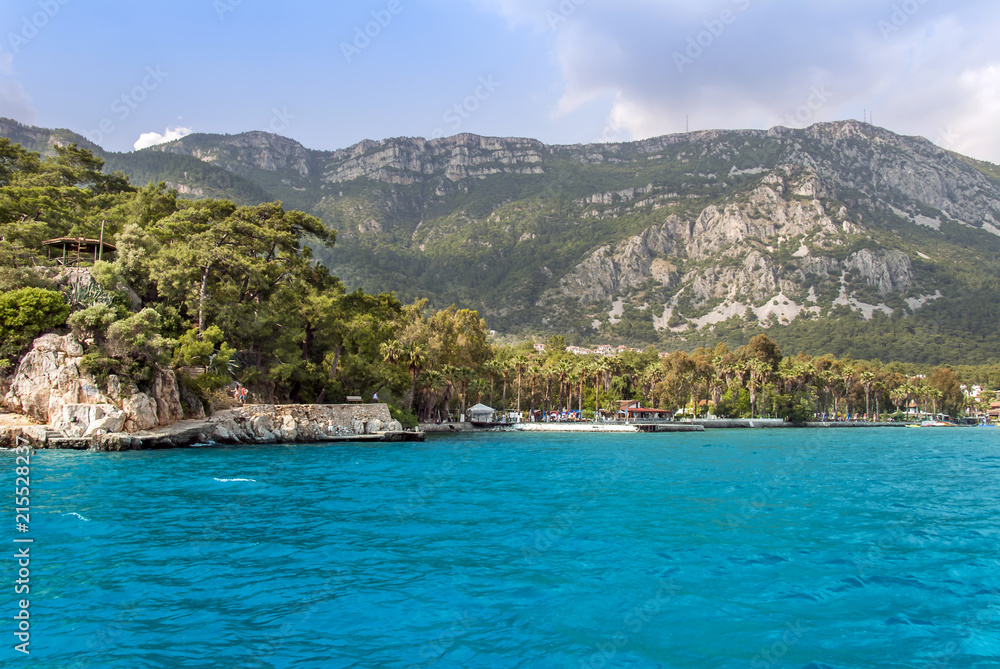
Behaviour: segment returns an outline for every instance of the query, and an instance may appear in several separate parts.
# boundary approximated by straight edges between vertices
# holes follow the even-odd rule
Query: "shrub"
[[[69,314],[69,306],[61,293],[40,288],[28,287],[0,294],[0,354],[7,356],[15,354],[34,338],[46,332],[64,325]]]
[[[109,326],[107,332],[107,351],[114,357],[127,362],[135,361],[153,365],[162,362],[173,342],[163,337],[160,332],[161,318],[155,310],[148,308],[125,319],[117,321]]]
[[[80,366],[86,371],[93,375],[99,386],[103,387],[107,385],[108,380],[111,375],[126,376],[128,371],[122,362],[109,357],[101,351],[97,350],[86,353],[81,360]]]
[[[392,419],[397,421],[405,428],[412,428],[418,426],[418,421],[416,417],[412,412],[403,410],[390,405],[388,406]]]
[[[100,288],[110,292],[116,290],[120,279],[117,268],[114,264],[104,261],[96,261],[91,269],[91,273]]]
[[[117,310],[104,304],[95,304],[87,308],[72,314],[67,321],[77,334],[85,338],[90,338],[101,340],[105,338],[109,326],[117,320],[118,314]]]

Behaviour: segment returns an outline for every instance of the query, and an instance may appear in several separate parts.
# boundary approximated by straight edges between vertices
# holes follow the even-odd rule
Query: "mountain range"
[[[427,297],[437,306],[452,304],[478,309],[496,330],[518,336],[562,334],[571,340],[689,348],[721,341],[737,344],[764,330],[786,349],[923,362],[1000,360],[1000,168],[943,149],[928,141],[855,121],[817,124],[803,129],[701,131],[625,143],[550,146],[536,140],[463,134],[441,139],[401,138],[362,142],[338,151],[313,151],[290,139],[259,131],[230,135],[197,134],[131,154],[109,153],[70,131],[33,128],[0,118],[0,134],[43,153],[56,144],[76,142],[106,159],[106,170],[123,170],[137,184],[165,181],[187,197],[227,197],[244,204],[275,200],[315,215],[337,231],[337,245],[315,249],[316,255],[352,288],[395,292],[403,300]]]

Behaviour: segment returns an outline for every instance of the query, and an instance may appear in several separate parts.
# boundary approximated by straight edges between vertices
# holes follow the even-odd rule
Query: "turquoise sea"
[[[0,665],[66,669],[430,667],[701,668],[801,669],[1000,667],[1000,428],[846,430],[747,430],[655,435],[487,434],[432,437],[424,444],[275,446],[122,453],[35,452],[31,462],[31,525],[27,535],[14,530],[14,456],[7,452],[8,559],[4,561]],[[15,539],[26,537],[30,543],[30,657],[16,651]]]

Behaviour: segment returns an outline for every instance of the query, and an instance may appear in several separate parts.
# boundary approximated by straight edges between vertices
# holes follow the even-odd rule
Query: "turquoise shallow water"
[[[39,452],[32,461],[31,657],[19,660],[27,666],[60,668],[231,667],[245,668],[410,667],[858,668],[1000,667],[1000,429],[718,431],[663,435],[478,435],[432,438],[425,444],[381,446],[333,445],[104,454]],[[15,598],[7,595],[0,658],[13,659]],[[8,557],[1,586],[12,594],[16,567]],[[13,486],[13,457],[5,474]]]

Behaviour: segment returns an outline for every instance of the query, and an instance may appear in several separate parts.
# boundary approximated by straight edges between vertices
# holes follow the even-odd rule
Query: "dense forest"
[[[136,188],[123,173],[106,173],[101,159],[73,144],[46,158],[0,138],[0,375],[10,374],[35,337],[48,331],[73,332],[85,346],[84,366],[101,382],[113,374],[144,387],[156,366],[184,370],[185,385],[210,409],[227,406],[229,389],[237,382],[249,388],[255,401],[312,403],[341,402],[349,395],[380,396],[404,423],[449,418],[476,401],[513,411],[615,411],[618,400],[640,400],[649,407],[733,416],[775,415],[800,420],[816,413],[886,415],[916,405],[928,412],[959,413],[973,404],[960,389],[963,384],[1000,389],[1000,367],[927,367],[809,355],[784,356],[774,341],[762,334],[731,350],[725,343],[684,351],[579,356],[569,353],[564,337],[501,347],[477,312],[455,307],[434,311],[421,299],[404,306],[392,293],[351,292],[315,258],[313,249],[329,250],[336,234],[315,217],[271,203],[248,206],[220,199],[186,200],[162,183]],[[101,240],[115,249],[74,267],[43,243],[60,237]]]

